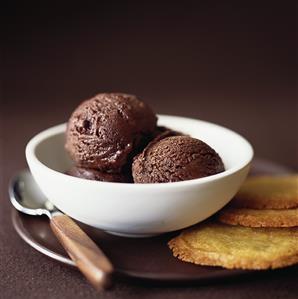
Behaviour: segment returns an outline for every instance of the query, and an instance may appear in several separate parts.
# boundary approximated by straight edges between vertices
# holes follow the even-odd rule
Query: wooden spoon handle
[[[90,283],[98,290],[106,289],[112,285],[112,279],[113,267],[111,263],[101,250],[97,246],[83,231],[71,218],[66,215],[58,213],[52,216],[50,224],[53,231],[71,258]]]

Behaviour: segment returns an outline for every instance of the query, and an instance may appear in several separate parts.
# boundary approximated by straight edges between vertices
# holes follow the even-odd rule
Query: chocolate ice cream
[[[175,182],[199,178],[209,176],[224,171],[224,166],[222,161],[218,154],[208,145],[202,141],[188,136],[174,136],[172,137],[168,137],[159,141],[152,141],[144,150],[144,151],[135,158],[132,167],[132,174],[135,183],[154,183]]]
[[[91,180],[101,181],[104,182],[114,182],[129,183],[133,182],[131,175],[128,171],[120,173],[114,173],[102,172],[98,170],[94,169],[90,169],[79,167],[73,166],[71,169],[66,172],[66,174],[76,177]]]
[[[68,123],[66,137],[66,149],[72,158],[78,166],[86,168],[93,168],[101,171],[118,172],[131,160],[134,155],[141,151],[148,142],[156,127],[157,118],[151,109],[134,95],[118,93],[103,93],[83,102],[73,113]]]
[[[152,141],[157,141],[163,139],[167,137],[174,136],[179,136],[186,135],[181,132],[176,131],[164,126],[157,126],[153,133],[153,134],[151,138]]]

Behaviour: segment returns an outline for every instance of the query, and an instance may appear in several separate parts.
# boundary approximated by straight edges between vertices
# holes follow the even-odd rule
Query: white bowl
[[[231,200],[247,176],[253,155],[253,150],[250,144],[243,137],[228,129],[208,122],[173,116],[159,115],[159,125],[163,125],[190,135],[207,143],[217,151],[223,160],[226,170],[221,173],[208,177],[180,182],[153,184],[131,184],[102,182],[87,180],[65,175],[64,172],[69,169],[72,163],[64,149],[64,142],[66,125],[62,124],[48,129],[35,136],[28,144],[26,148],[26,157],[33,177],[47,198],[62,211],[75,219],[92,226],[116,234],[128,236],[150,236],[180,229],[190,226],[207,218],[216,212]]]

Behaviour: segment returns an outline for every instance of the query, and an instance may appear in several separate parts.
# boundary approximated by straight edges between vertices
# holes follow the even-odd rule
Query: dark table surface
[[[138,94],[160,113],[174,114],[204,119],[227,126],[242,134],[251,141],[257,155],[287,166],[297,171],[297,98],[295,80],[297,65],[295,46],[295,7],[270,3],[269,7],[251,2],[248,4],[205,4],[185,3],[183,9],[178,5],[155,4],[145,5],[103,4],[92,7],[67,6],[8,7],[3,19],[6,26],[1,45],[0,167],[0,298],[226,298],[297,298],[297,271],[289,269],[282,274],[203,286],[165,287],[143,284],[139,282],[117,282],[113,290],[99,295],[89,286],[78,271],[56,262],[42,255],[23,242],[14,231],[10,219],[10,207],[7,194],[8,180],[15,172],[26,167],[24,148],[27,141],[36,133],[50,126],[66,121],[72,111],[81,100],[100,91],[124,91]]]

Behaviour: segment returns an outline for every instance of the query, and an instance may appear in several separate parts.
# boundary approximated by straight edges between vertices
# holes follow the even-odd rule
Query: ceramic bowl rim
[[[152,190],[165,189],[177,187],[190,187],[194,185],[216,181],[231,175],[239,171],[247,166],[251,163],[254,153],[252,145],[241,135],[223,126],[202,120],[171,115],[158,115],[158,117],[175,119],[190,121],[195,121],[224,130],[235,135],[247,148],[247,153],[244,160],[236,166],[234,166],[222,172],[211,176],[195,179],[177,182],[159,183],[138,184],[128,183],[104,182],[88,180],[71,176],[50,168],[38,159],[36,155],[36,149],[39,144],[52,137],[60,134],[64,132],[66,127],[66,122],[49,128],[42,131],[36,135],[27,143],[25,152],[28,164],[33,163],[38,166],[41,167],[52,174],[62,177],[67,180],[78,183],[78,182],[92,185],[96,184],[99,186],[122,188],[131,190]]]

